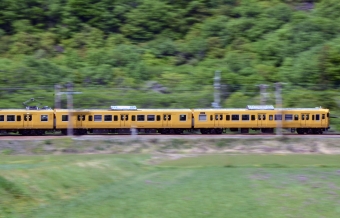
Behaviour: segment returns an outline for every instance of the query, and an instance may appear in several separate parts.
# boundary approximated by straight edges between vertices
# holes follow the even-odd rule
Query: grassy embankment
[[[170,160],[165,160],[158,165],[150,164],[150,155],[132,154],[109,154],[97,155],[67,155],[21,156],[2,155],[0,159],[0,217],[185,217],[339,217],[340,213],[340,156],[334,155],[210,155]]]

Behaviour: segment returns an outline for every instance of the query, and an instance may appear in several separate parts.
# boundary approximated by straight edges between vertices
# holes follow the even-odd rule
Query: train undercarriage
[[[224,128],[206,128],[194,129],[166,128],[156,129],[142,128],[138,129],[120,128],[114,129],[73,129],[73,135],[100,134],[158,134],[156,133],[165,134],[171,134],[171,135],[187,133],[188,134],[193,133],[210,134],[214,134],[216,135],[225,133],[228,131],[243,134],[248,134],[250,130],[258,131],[263,134],[275,134],[275,128],[251,128],[253,129],[245,128],[232,128],[228,129]],[[59,129],[55,130],[51,129],[22,129],[18,130],[12,129],[2,130],[1,131],[2,134],[11,133],[17,133],[21,135],[28,136],[39,136],[44,135],[48,133],[56,133],[60,132],[64,135],[67,135],[68,133],[67,129]],[[328,129],[323,128],[290,128],[291,133],[304,134],[324,134],[322,133]]]

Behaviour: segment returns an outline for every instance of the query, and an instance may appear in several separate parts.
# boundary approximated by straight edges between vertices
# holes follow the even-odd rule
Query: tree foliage
[[[306,90],[314,90],[316,94],[308,93],[309,98],[322,102],[331,107],[337,107],[334,96],[329,96],[329,101],[323,101],[324,90],[337,90],[340,84],[340,3],[336,0],[304,1],[276,0],[249,0],[245,1],[233,0],[162,0],[158,1],[140,0],[1,0],[0,5],[0,83],[2,87],[52,86],[57,83],[72,81],[79,87],[89,87],[93,85],[113,88],[132,87],[139,91],[133,94],[145,100],[142,90],[146,88],[148,93],[153,92],[147,88],[147,83],[151,81],[168,90],[164,93],[157,93],[160,99],[156,105],[171,106],[189,106],[208,107],[211,103],[213,76],[215,70],[221,70],[223,84],[227,87],[223,93],[225,106],[239,106],[247,102],[256,102],[258,98],[257,84],[265,83],[285,82],[295,92],[283,94],[287,99],[287,106],[300,106],[302,101],[293,102],[294,96],[303,97]],[[198,98],[190,99],[191,93],[201,91]],[[188,105],[179,104],[178,98],[186,98]]]

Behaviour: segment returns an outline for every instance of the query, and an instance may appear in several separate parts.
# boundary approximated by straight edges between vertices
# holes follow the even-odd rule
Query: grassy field
[[[334,155],[209,155],[171,160],[165,160],[159,164],[150,164],[150,155],[124,155],[110,154],[100,155],[91,155],[9,156],[0,155],[0,217],[234,217],[336,217],[340,217],[340,156]]]

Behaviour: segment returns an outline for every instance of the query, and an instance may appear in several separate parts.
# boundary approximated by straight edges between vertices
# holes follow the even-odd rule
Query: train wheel
[[[208,134],[208,130],[206,129],[200,129],[201,134]]]
[[[37,134],[36,130],[31,130],[30,133],[30,135],[37,135]]]
[[[309,128],[310,129],[306,129],[306,134],[313,134],[313,129]]]
[[[29,135],[30,131],[29,133],[29,130],[24,129],[24,131],[23,129],[21,134],[25,136]]]
[[[40,136],[44,134],[46,132],[43,130],[38,130],[36,131],[37,135],[41,135]]]
[[[247,128],[241,128],[241,134],[244,134],[249,133],[249,129]]]
[[[216,133],[215,129],[210,129],[209,132],[211,134],[216,134]]]
[[[223,133],[223,129],[221,128],[217,128],[216,130],[215,128],[215,133],[218,134],[222,134]]]
[[[299,128],[296,129],[296,130],[298,134],[304,134],[304,130]]]
[[[175,130],[175,134],[182,134],[183,132],[183,130],[179,129],[175,129],[174,132]]]

